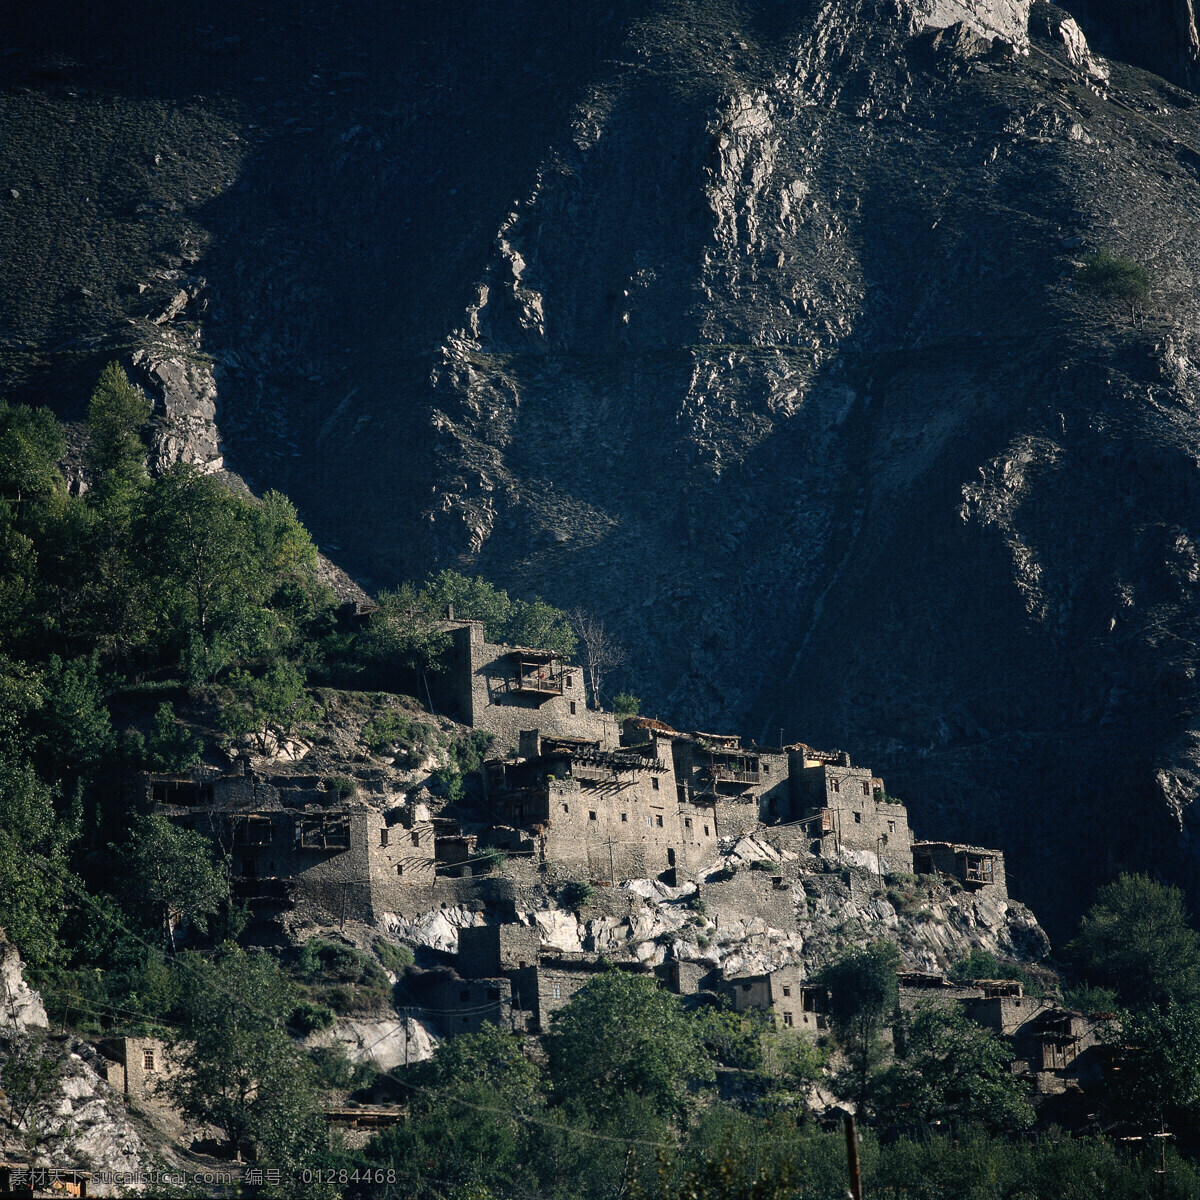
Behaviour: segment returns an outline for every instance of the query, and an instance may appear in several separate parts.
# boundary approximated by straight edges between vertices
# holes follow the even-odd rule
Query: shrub
[[[628,692],[619,692],[613,696],[613,702],[614,712],[621,717],[632,717],[638,715],[640,711],[641,699]]]
[[[438,768],[432,775],[433,784],[440,794],[453,803],[461,799],[464,793],[464,787],[461,773],[453,766]]]
[[[1147,269],[1129,258],[1116,254],[1105,247],[1085,256],[1076,276],[1076,282],[1082,291],[1126,302],[1132,305],[1145,302],[1149,296],[1151,279]]]
[[[334,1023],[334,1013],[328,1006],[308,1001],[301,1001],[292,1012],[289,1022],[303,1037],[315,1031],[329,1028]]]
[[[402,975],[414,962],[414,957],[412,952],[408,947],[383,940],[378,938],[374,944],[374,948],[385,970],[389,971],[397,975]]]
[[[576,910],[583,907],[592,899],[595,889],[591,883],[583,881],[570,881],[561,888],[559,894],[559,902],[565,909]]]
[[[490,846],[479,853],[479,865],[489,871],[496,871],[502,869],[508,860],[508,856],[500,849]]]
[[[301,949],[298,961],[298,970],[305,982],[314,983],[334,982],[364,985],[368,987],[386,990],[390,985],[380,966],[373,960],[351,946],[315,938],[309,940]]]
[[[355,794],[357,790],[357,785],[354,780],[344,776],[332,776],[324,779],[323,783],[326,789],[339,799],[346,799]]]
[[[361,739],[373,753],[378,754],[389,750],[394,746],[398,746],[406,750],[411,749],[417,741],[417,734],[414,728],[414,722],[406,716],[393,710],[387,710],[370,719],[362,730]]]

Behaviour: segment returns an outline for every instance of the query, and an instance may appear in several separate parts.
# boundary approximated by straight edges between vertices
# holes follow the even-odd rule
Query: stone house
[[[235,895],[250,902],[256,911],[274,908],[311,909],[334,919],[373,920],[378,912],[394,911],[415,885],[431,885],[435,874],[435,841],[432,824],[420,806],[401,806],[384,812],[362,802],[330,803],[330,793],[293,788],[294,796],[253,776],[208,778],[201,775],[188,786],[184,780],[149,776],[146,781],[156,810],[180,825],[204,834],[230,859]]]
[[[1013,981],[978,981],[984,993],[980,998],[965,1001],[963,1007],[969,1017],[998,1035],[1011,1039],[1020,1069],[1032,1078],[1040,1094],[1054,1094],[1099,1080],[1105,1060],[1102,1032],[1112,1018],[1106,1014],[1088,1017],[1077,1011],[1065,1009],[1052,999],[1024,996],[1020,983]]]
[[[786,752],[744,746],[736,735],[699,733],[667,735],[659,732],[657,739],[670,743],[671,757],[680,798],[694,804],[713,808],[722,836],[741,835],[752,832],[759,824],[776,824],[790,819],[793,807],[793,789]],[[635,730],[626,725],[625,739],[635,735]]]
[[[458,974],[475,982],[486,982],[485,975],[501,975],[511,984],[512,1028],[524,1028],[534,1033],[547,1031],[553,1013],[564,1007],[591,978],[614,965],[617,969],[646,972],[642,963],[608,963],[599,954],[566,952],[541,948],[538,928],[510,921],[504,925],[460,928],[458,932]]]
[[[541,730],[525,731],[519,743],[528,756],[512,761],[493,759],[483,765],[486,797],[496,820],[531,829],[536,835],[538,859],[556,863],[586,878],[610,882],[632,878],[660,877],[671,883],[678,869],[688,870],[714,857],[718,830],[711,808],[679,802],[669,760],[660,757],[661,745],[656,739],[641,747],[606,750],[596,741],[545,736]]]
[[[118,1037],[103,1040],[96,1045],[105,1060],[105,1076],[110,1086],[132,1099],[154,1098],[161,1086],[175,1074],[176,1066],[171,1047],[160,1039],[145,1037]]]
[[[537,964],[541,950],[540,934],[537,927],[514,922],[504,924],[467,927],[458,929],[458,971],[464,978],[477,978],[521,970]]]
[[[909,872],[913,870],[913,841],[905,806],[886,800],[882,782],[867,768],[851,767],[848,755],[841,755],[838,762],[808,763],[808,753],[800,750],[792,758],[793,777],[797,780],[805,817],[812,819],[812,836],[820,838],[822,854],[834,854],[844,850],[869,853],[877,858],[881,871]]]
[[[1004,859],[1002,851],[961,844],[942,842],[920,841],[912,843],[913,869],[918,874],[938,875],[958,880],[966,890],[1001,899],[1008,897]]]
[[[583,669],[569,664],[561,656],[541,649],[486,643],[481,621],[462,621],[446,624],[451,643],[443,670],[429,679],[434,706],[460,722],[495,734],[498,749],[516,749],[521,732],[535,727],[553,735],[598,741],[603,748],[615,748],[620,740],[616,716],[587,708]]]
[[[803,1029],[813,1033],[827,1028],[825,989],[805,986],[801,969],[797,964],[789,964],[769,973],[740,976],[724,979],[720,985],[720,992],[728,999],[735,1011],[755,1010],[772,1013],[777,1027]]]
[[[435,1018],[447,1034],[476,1032],[487,1022],[506,1030],[524,1028],[524,1019],[514,1023],[512,984],[506,976],[463,978],[451,971],[437,971],[417,985],[417,991],[427,1013]]]

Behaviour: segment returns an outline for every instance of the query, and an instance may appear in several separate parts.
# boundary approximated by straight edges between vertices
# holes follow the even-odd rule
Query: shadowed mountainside
[[[41,7],[8,18],[0,175],[0,372],[11,399],[52,401],[70,417],[104,359],[148,345],[213,377],[224,460],[254,486],[286,489],[331,557],[378,587],[442,564],[482,572],[510,589],[598,610],[631,649],[629,679],[653,711],[688,724],[847,747],[909,801],[919,831],[982,836],[1008,850],[1014,887],[1058,932],[1118,866],[1156,867],[1196,891],[1190,840],[1196,777],[1197,462],[1196,265],[1200,124],[1192,95],[1136,68],[1079,57],[1056,8],[1035,4],[1029,54],[990,44],[993,31],[1022,41],[1020,4],[969,5],[977,28],[939,33],[904,5],[863,0],[570,5],[570,13],[529,0],[521,4],[312,6],[122,6],[122,14]],[[1142,312],[1077,287],[1080,256],[1103,246],[1149,267],[1154,291]]]

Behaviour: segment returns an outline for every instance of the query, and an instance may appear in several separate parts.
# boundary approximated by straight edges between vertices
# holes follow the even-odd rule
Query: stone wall
[[[957,879],[969,890],[981,893],[991,898],[1007,898],[1006,874],[1003,853],[998,850],[957,843],[923,841],[913,843],[913,855],[914,869],[921,874],[943,874]]]
[[[517,691],[513,685],[521,652],[518,648],[485,642],[481,622],[467,622],[450,627],[451,645],[447,671],[438,677],[434,691],[437,705],[462,722],[495,734],[497,749],[517,749],[522,731],[538,729],[545,735],[598,741],[604,749],[615,748],[619,742],[619,727],[615,715],[588,709],[582,668],[567,665],[562,672],[562,694]]]
[[[458,936],[458,972],[465,978],[499,975],[503,973],[524,969],[537,964],[541,942],[538,928],[518,923],[460,928]]]
[[[108,1038],[97,1046],[108,1062],[109,1068],[107,1075],[108,1082],[130,1098],[155,1097],[160,1087],[175,1074],[177,1067],[170,1047],[160,1039],[143,1037]]]
[[[845,850],[870,853],[881,859],[881,869],[896,872],[912,872],[912,837],[905,806],[882,801],[883,789],[869,769],[827,763],[801,769],[799,784],[806,817],[826,811],[828,819],[812,832],[822,834],[822,854]]]

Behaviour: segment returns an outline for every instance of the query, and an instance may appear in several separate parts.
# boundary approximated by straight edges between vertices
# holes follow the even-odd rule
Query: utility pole
[[[854,1115],[845,1115],[844,1124],[847,1152],[850,1192],[851,1200],[863,1200],[859,1162],[857,1134]]]

